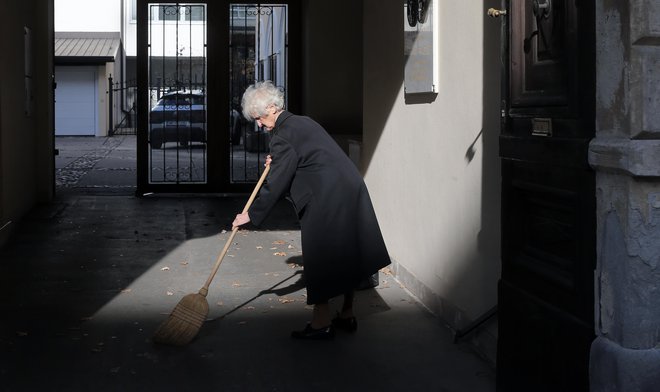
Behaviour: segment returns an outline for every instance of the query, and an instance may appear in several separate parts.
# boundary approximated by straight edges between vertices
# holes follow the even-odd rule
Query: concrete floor
[[[453,344],[453,333],[416,301],[385,268],[380,272],[378,287],[357,292],[358,333],[351,335],[339,333],[333,342],[294,341],[289,336],[291,330],[302,328],[312,312],[305,303],[298,224],[289,206],[283,201],[262,228],[241,230],[235,238],[208,293],[209,317],[194,341],[185,347],[158,346],[151,341],[153,333],[185,294],[196,292],[203,284],[228,237],[233,216],[241,210],[248,196],[222,197],[165,196],[134,197],[134,137],[112,138],[68,138],[59,142],[58,172],[71,176],[59,182],[57,198],[52,203],[36,207],[20,225],[12,242],[0,251],[0,388],[4,391],[146,391],[222,390],[227,391],[495,391],[494,368],[464,343]],[[104,185],[104,173],[122,173]],[[77,173],[73,165],[90,160],[86,165]]]

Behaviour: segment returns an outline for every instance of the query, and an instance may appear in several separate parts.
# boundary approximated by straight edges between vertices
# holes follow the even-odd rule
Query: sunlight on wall
[[[497,148],[497,136],[499,132],[499,92],[488,79],[499,76],[498,59],[485,59],[486,45],[499,44],[498,36],[485,31],[483,3],[439,2],[439,37],[440,84],[437,95],[421,99],[404,93],[402,76],[403,62],[403,37],[399,4],[386,6],[367,0],[364,7],[375,12],[365,13],[365,87],[364,112],[365,148],[363,166],[367,182],[391,256],[420,282],[449,305],[470,318],[477,317],[496,303],[496,286],[499,275],[499,164]]]

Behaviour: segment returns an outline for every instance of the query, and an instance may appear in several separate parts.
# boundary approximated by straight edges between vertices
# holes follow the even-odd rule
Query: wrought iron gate
[[[111,75],[108,80],[109,91],[108,96],[108,111],[109,125],[108,136],[121,135],[136,135],[136,80],[114,82]]]
[[[206,31],[206,4],[177,4],[149,4],[149,95],[151,108],[148,119],[149,160],[149,183],[207,183],[207,114],[206,94],[207,90]]]
[[[288,1],[276,4],[216,2],[182,3],[152,3],[147,0],[137,0],[138,4],[138,54],[137,59],[138,101],[138,193],[203,191],[220,192],[246,191],[259,179],[268,150],[269,134],[243,118],[240,106],[242,95],[246,88],[255,81],[270,80],[285,90],[287,99],[290,104],[289,61],[289,16],[292,8]]]
[[[256,126],[253,122],[248,122],[242,117],[240,107],[242,94],[248,86],[258,80],[269,80],[286,91],[287,87],[287,54],[288,49],[287,34],[288,30],[287,5],[257,4],[230,4],[230,15],[229,57],[230,65],[230,85],[229,98],[231,114],[229,128],[231,132],[230,139],[231,183],[254,182],[258,179],[269,143],[269,134]]]

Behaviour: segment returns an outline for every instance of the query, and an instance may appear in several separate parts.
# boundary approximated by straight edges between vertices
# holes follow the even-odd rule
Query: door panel
[[[207,133],[209,129],[207,118],[207,10],[205,4],[158,4],[150,3],[149,7],[148,50],[148,62],[150,110],[148,121],[149,161],[149,184],[206,184],[208,179],[207,146]]]
[[[536,108],[540,106],[549,111],[561,106],[561,111],[569,110],[574,112],[575,61],[567,54],[575,53],[575,41],[576,25],[573,1],[567,0],[557,0],[527,1],[513,1],[510,24],[511,32],[511,106],[514,112],[525,112],[524,108]]]
[[[593,4],[571,0],[513,0],[505,2],[508,20],[504,22],[503,56],[505,60],[500,154],[502,161],[502,274],[499,286],[499,328],[497,370],[499,391],[582,391],[588,389],[588,368],[589,348],[594,336],[593,306],[593,273],[595,265],[595,177],[587,162],[588,144],[594,134],[594,33]]]
[[[60,136],[95,136],[97,132],[97,79],[96,70],[92,67],[84,67],[58,66],[55,71],[55,75],[58,86],[56,93],[55,135]]]
[[[257,181],[264,167],[265,158],[268,152],[270,133],[257,127],[255,123],[246,121],[241,114],[241,101],[244,90],[256,81],[269,80],[286,92],[288,91],[288,4],[241,4],[231,3],[229,7],[230,22],[229,27],[229,82],[229,100],[231,107],[229,152],[231,165],[230,180],[231,184],[252,183]]]

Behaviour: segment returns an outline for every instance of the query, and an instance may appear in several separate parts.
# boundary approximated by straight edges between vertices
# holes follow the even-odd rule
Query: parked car
[[[175,142],[185,146],[192,142],[206,142],[206,99],[204,93],[197,91],[177,91],[164,94],[150,111],[150,141],[151,147],[156,149],[161,148],[164,143]]]

